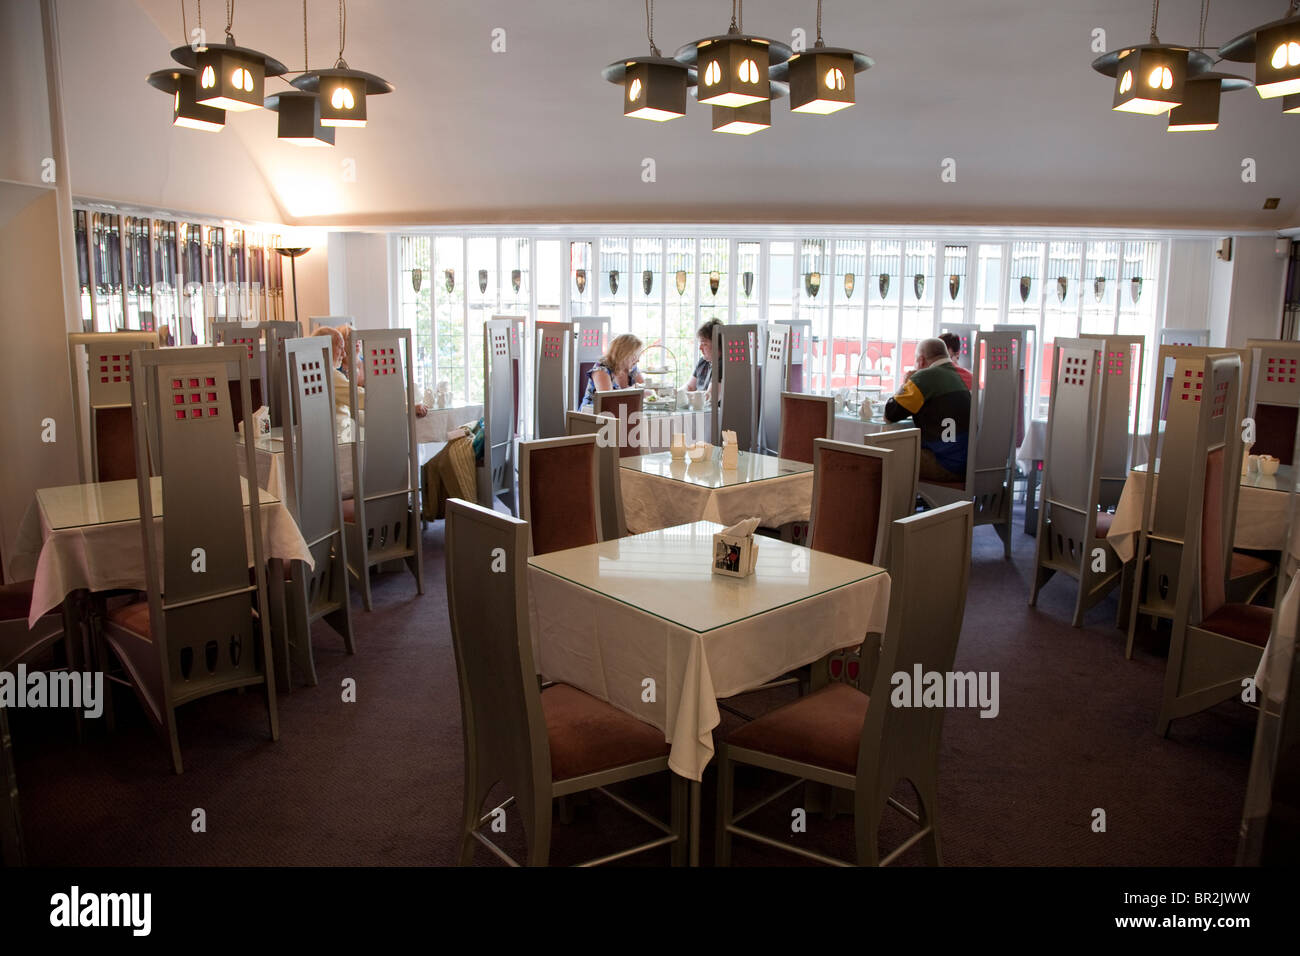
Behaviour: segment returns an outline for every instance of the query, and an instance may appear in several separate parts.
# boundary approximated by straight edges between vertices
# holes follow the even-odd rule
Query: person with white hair
[[[908,375],[901,388],[886,404],[885,417],[891,423],[910,417],[921,432],[919,479],[937,482],[965,482],[971,407],[971,393],[957,373],[946,344],[938,338],[927,338],[918,343],[916,354],[916,369]]]

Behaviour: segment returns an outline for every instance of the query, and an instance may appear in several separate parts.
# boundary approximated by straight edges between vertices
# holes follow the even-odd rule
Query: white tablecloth
[[[29,625],[60,604],[69,593],[81,589],[96,591],[147,588],[143,547],[138,520],[53,529],[37,500],[33,500],[20,524],[15,556],[11,565],[18,580],[34,579]],[[281,500],[262,503],[260,525],[265,557],[304,561],[315,567],[306,543]],[[244,511],[246,540],[251,554],[251,523],[247,506]],[[155,518],[159,543],[162,539],[163,517]],[[134,479],[129,483],[134,494]]]
[[[1047,423],[1045,419],[1036,418],[1031,420],[1026,430],[1025,436],[1017,451],[1016,457],[1018,462],[1027,463],[1044,460],[1046,452],[1046,429]]]
[[[282,500],[285,496],[286,476],[284,460],[285,454],[283,450],[274,451],[260,444],[255,449],[255,457],[259,486]],[[338,446],[338,469],[340,497],[345,499],[353,496],[352,452],[350,443]],[[242,473],[244,466],[244,446],[236,443],[236,457],[237,465]],[[275,447],[283,449],[282,445],[277,442]]]
[[[729,526],[747,517],[759,516],[763,527],[777,528],[786,523],[810,520],[814,472],[773,478],[720,488],[708,488],[668,478],[620,468],[625,518],[629,532],[634,534],[704,520]]]
[[[1236,526],[1233,541],[1234,547],[1253,550],[1282,550],[1286,543],[1288,488],[1281,487],[1277,489],[1242,486],[1239,493]],[[1106,539],[1124,563],[1131,561],[1136,553],[1136,536],[1140,528],[1145,490],[1148,472],[1129,471]]]
[[[430,408],[426,416],[416,418],[416,440],[418,444],[435,443],[443,443],[447,441],[447,433],[456,427],[477,422],[483,413],[483,405],[477,404],[438,409]]]
[[[702,634],[696,633],[533,567],[529,569],[529,597],[536,666],[547,679],[570,684],[662,730],[670,746],[669,768],[682,777],[699,781],[714,752],[712,731],[721,722],[717,700],[751,689],[838,649],[859,645],[869,632],[883,632],[887,620],[890,580],[884,573]],[[643,701],[644,678],[655,680],[655,701]]]

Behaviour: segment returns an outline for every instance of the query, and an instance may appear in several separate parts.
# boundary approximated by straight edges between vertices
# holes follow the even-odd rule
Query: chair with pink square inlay
[[[118,332],[114,333],[73,333],[68,335],[69,361],[74,392],[75,422],[79,454],[87,441],[82,437],[83,417],[88,421],[89,457],[83,459],[82,475],[91,481],[109,481],[135,478],[134,437],[131,409],[131,386],[133,375],[132,351],[157,348],[158,336],[154,333]],[[82,411],[82,382],[85,386],[86,412]]]

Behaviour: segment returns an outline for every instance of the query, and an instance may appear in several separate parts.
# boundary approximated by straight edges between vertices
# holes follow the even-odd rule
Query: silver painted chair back
[[[604,355],[610,340],[611,318],[598,316],[587,316],[573,319],[573,354],[570,367],[573,371],[570,408],[577,410],[581,408],[588,380],[588,375]]]
[[[227,370],[231,363],[239,364],[238,386],[246,409],[250,407],[249,368],[246,347],[218,347],[139,351],[134,353],[136,373],[131,384],[136,433],[137,489],[141,516],[154,515],[153,482],[148,473],[147,449],[156,446],[163,519],[161,533],[152,519],[140,521],[147,586],[147,617],[110,611],[106,636],[149,715],[169,739],[176,774],[183,770],[176,729],[175,708],[200,697],[242,687],[264,684],[272,739],[279,739],[268,615],[253,613],[268,606],[255,451],[250,443],[238,464],[232,452],[230,386]],[[244,415],[245,432],[251,434],[251,414]],[[250,533],[245,536],[245,509]]]
[[[287,508],[299,526],[314,561],[314,568],[301,561],[292,562],[290,574],[270,583],[274,624],[279,616],[276,669],[282,687],[292,688],[292,666],[304,672],[310,685],[317,684],[311,645],[310,624],[324,618],[343,638],[347,653],[355,653],[351,621],[343,516],[339,480],[339,452],[335,432],[335,398],[332,377],[332,355],[329,339],[314,337],[281,339],[275,360],[285,371],[279,405],[285,410],[284,435]]]
[[[892,522],[915,514],[920,461],[921,431],[915,428],[885,430],[864,437],[864,446],[893,452],[887,460],[889,470],[889,502],[888,521],[892,528]]]
[[[720,325],[714,329],[713,350],[714,359],[710,386],[712,402],[711,431],[715,443],[721,444],[723,430],[736,431],[740,451],[754,451],[757,436],[757,398],[755,377],[757,338],[757,326],[752,324]]]
[[[261,324],[246,326],[239,322],[212,322],[211,327],[213,345],[242,346],[246,349],[250,366],[250,388],[253,405],[249,411],[249,415],[268,402],[267,343],[267,332]],[[238,422],[244,416],[239,396],[232,386],[231,397],[234,421]]]
[[[1020,361],[1024,346],[1023,333],[1018,331],[979,332],[973,354],[970,425],[968,435],[966,486],[960,489],[924,481],[918,484],[918,493],[930,508],[968,499],[974,503],[974,526],[992,525],[1003,541],[1005,557],[1010,558],[1012,485],[1015,472],[1016,434],[1023,378]]]
[[[1201,431],[1203,406],[1210,402],[1217,411],[1227,395],[1231,403],[1226,412],[1236,426],[1232,431],[1237,440],[1224,443],[1225,469],[1232,480],[1224,481],[1222,511],[1226,528],[1234,528],[1242,451],[1240,429],[1243,370],[1249,361],[1249,352],[1228,349],[1166,346],[1160,349],[1158,367],[1173,365],[1172,386],[1159,458],[1146,466],[1157,475],[1153,482],[1150,472],[1144,490],[1142,516],[1133,568],[1133,587],[1126,654],[1131,658],[1139,615],[1173,620],[1177,609],[1183,551],[1188,544],[1187,515],[1196,469],[1197,441]],[[1232,534],[1224,534],[1224,566],[1231,562]],[[1152,409],[1152,433],[1158,428],[1160,409],[1157,403]]]
[[[1165,328],[1160,331],[1159,343],[1162,347],[1167,345],[1174,346],[1209,347],[1209,329],[1181,329]]]
[[[565,413],[569,408],[568,394],[572,353],[573,323],[539,322],[535,325],[536,351],[534,386],[534,438],[562,437],[565,433]]]
[[[782,392],[791,391],[785,387],[791,372],[791,354],[790,341],[794,330],[787,326],[772,324],[765,327],[766,346],[763,350],[763,374],[761,378],[762,397],[761,420],[761,451],[774,455],[780,450]]]
[[[284,427],[283,404],[285,369],[280,344],[285,340],[299,338],[302,334],[299,323],[295,321],[265,321],[258,324],[264,330],[266,350],[266,403],[269,409],[271,427]]]
[[[358,347],[346,360],[351,420],[361,422],[356,361],[364,362],[365,393],[364,426],[357,430],[356,441],[352,443],[354,496],[344,508],[347,561],[351,575],[359,582],[366,611],[372,608],[370,568],[390,561],[403,560],[414,575],[418,594],[423,594],[422,553],[419,517],[419,483],[415,429],[415,404],[411,334],[410,329],[360,329],[352,334]]]
[[[1024,439],[1027,423],[1035,416],[1036,408],[1035,355],[1039,339],[1039,331],[1036,325],[1007,323],[995,323],[992,331],[1023,332],[1022,348],[1020,352],[1021,380],[1021,416],[1017,426],[1015,441],[1017,449]],[[1039,414],[1046,416],[1045,401]]]
[[[85,480],[95,482],[135,478],[135,465],[131,407],[131,388],[133,376],[132,352],[141,349],[155,349],[159,342],[155,333],[113,333],[69,333],[68,338],[69,363],[74,402],[74,419],[81,473]],[[86,408],[82,411],[83,382]],[[83,417],[88,440],[83,434]]]
[[[568,435],[597,435],[598,482],[601,540],[612,540],[626,536],[627,532],[621,488],[620,456],[617,435],[617,419],[606,416],[571,411],[565,416]]]
[[[1103,437],[1107,429],[1107,391],[1128,388],[1114,373],[1116,361],[1104,338],[1056,338],[1052,350],[1052,389],[1050,395],[1036,543],[1035,578],[1029,604],[1035,606],[1041,588],[1059,571],[1076,580],[1078,586],[1072,624],[1079,628],[1084,612],[1102,599],[1120,580],[1119,560],[1105,540],[1109,518],[1100,512],[1103,459]],[[1121,429],[1127,438],[1127,424]],[[1100,550],[1100,569],[1096,551]]]
[[[515,484],[516,434],[518,430],[515,417],[518,407],[518,394],[514,387],[514,372],[510,349],[511,319],[484,321],[484,462],[480,469],[478,483],[479,503],[490,508],[494,499],[500,496],[512,513],[517,511]]]
[[[1085,335],[1080,338],[1099,343],[1098,367],[1102,380],[1100,392],[1100,447],[1098,467],[1100,486],[1099,505],[1104,512],[1117,506],[1130,467],[1138,460],[1140,386],[1144,364],[1145,337],[1116,335],[1100,336]]]
[[[804,319],[775,320],[771,326],[785,326],[789,328],[789,365],[786,384],[784,390],[794,392],[806,392],[811,388],[812,374],[811,350],[812,346],[812,321]],[[718,353],[714,352],[716,363]]]
[[[513,424],[515,437],[522,437],[521,400],[526,391],[525,378],[528,370],[524,360],[525,352],[525,334],[526,318],[521,316],[493,315],[493,320],[509,321],[509,349],[513,395]]]
[[[1300,342],[1286,342],[1274,340],[1248,339],[1246,348],[1253,351],[1255,371],[1250,406],[1256,429],[1254,454],[1268,454],[1280,459],[1283,464],[1296,464],[1298,460],[1295,436],[1300,419]]]
[[[978,324],[945,323],[941,323],[940,332],[956,334],[960,340],[960,350],[958,356],[954,359],[955,363],[968,370],[972,368],[974,347],[980,328]]]

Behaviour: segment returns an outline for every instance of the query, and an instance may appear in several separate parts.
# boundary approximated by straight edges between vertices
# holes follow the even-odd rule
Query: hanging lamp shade
[[[196,76],[194,71],[185,69],[158,70],[147,78],[150,85],[173,96],[173,125],[206,131],[217,132],[224,128],[226,114],[222,109],[201,105],[196,100]]]
[[[1283,98],[1283,112],[1289,114],[1300,114],[1300,94],[1292,94]]]
[[[171,51],[172,58],[180,64],[193,70],[197,76],[196,100],[198,104],[236,112],[263,108],[265,78],[283,75],[287,70],[283,64],[259,51],[237,46],[227,34],[228,44],[213,44],[195,49],[189,46],[179,47]]]
[[[623,86],[624,116],[661,122],[677,118],[685,114],[686,108],[687,88],[694,82],[694,71],[677,60],[658,56],[647,56],[623,59],[610,64],[601,73],[606,81]]]
[[[264,102],[265,108],[278,113],[278,140],[306,147],[332,147],[335,143],[335,132],[333,128],[322,126],[319,101],[316,95],[299,91],[286,91],[267,98]]]
[[[289,82],[300,91],[317,95],[320,103],[321,125],[328,127],[364,127],[367,121],[366,98],[370,96],[391,93],[395,88],[391,83],[376,75],[348,68],[342,60],[339,65],[332,69],[305,72]]]
[[[1222,46],[1217,53],[1222,59],[1238,62],[1253,62],[1255,66],[1254,85],[1261,98],[1266,99],[1300,93],[1300,13],[1268,23],[1240,35]]]
[[[791,56],[789,60],[772,68],[771,79],[789,82],[792,112],[827,114],[835,112],[855,104],[855,75],[874,66],[874,60],[867,55],[846,49],[821,46]]]
[[[714,132],[748,135],[769,128],[771,124],[772,101],[789,95],[789,86],[783,82],[770,81],[770,98],[740,107],[713,106],[712,111],[712,128]],[[692,95],[700,95],[702,87],[698,85],[689,88]]]
[[[1202,131],[1212,131],[1218,127],[1221,92],[1248,88],[1252,84],[1244,77],[1211,71],[1190,79],[1185,83],[1182,103],[1169,112],[1168,131],[1173,132]]]
[[[1206,54],[1190,48],[1153,43],[1110,51],[1092,62],[1092,68],[1101,74],[1116,78],[1112,110],[1152,115],[1166,113],[1182,103],[1186,81],[1210,70],[1214,61]]]
[[[723,35],[707,37],[679,48],[674,58],[684,64],[695,68],[698,87],[697,98],[701,104],[718,107],[737,108],[772,99],[770,70],[774,66],[786,62],[792,54],[791,48],[785,44],[765,38],[741,33],[736,30]]]

